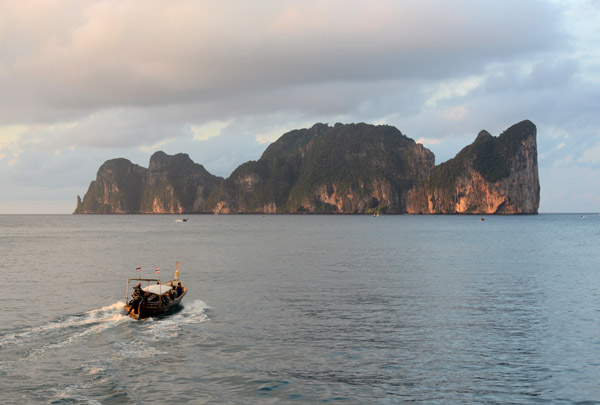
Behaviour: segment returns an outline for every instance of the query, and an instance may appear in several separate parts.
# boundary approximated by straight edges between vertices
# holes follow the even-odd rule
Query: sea
[[[0,215],[0,404],[271,404],[296,403],[373,404],[425,403],[434,404],[600,404],[600,215],[594,214],[545,214],[526,216],[481,216],[223,215],[190,215],[186,223],[179,215]],[[182,261],[180,279],[189,287],[181,308],[170,315],[138,321],[125,316],[128,277],[172,279],[176,261]]]

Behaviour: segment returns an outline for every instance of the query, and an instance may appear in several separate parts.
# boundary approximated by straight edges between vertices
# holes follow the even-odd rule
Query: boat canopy
[[[164,295],[168,293],[173,288],[169,285],[165,284],[153,284],[155,285],[150,285],[143,288],[144,291],[158,295]]]

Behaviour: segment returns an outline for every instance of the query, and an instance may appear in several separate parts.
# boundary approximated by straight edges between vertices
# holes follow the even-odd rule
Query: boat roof
[[[168,293],[173,288],[169,285],[165,284],[153,284],[155,285],[150,285],[143,288],[144,291],[158,295],[164,295]]]

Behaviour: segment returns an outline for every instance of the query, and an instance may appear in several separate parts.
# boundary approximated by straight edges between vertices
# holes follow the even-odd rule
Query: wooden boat
[[[176,264],[175,278],[165,283],[161,283],[160,279],[140,278],[133,278],[127,279],[127,290],[125,302],[128,303],[123,307],[130,317],[137,319],[152,317],[167,313],[178,307],[187,292],[187,288],[179,279],[179,273],[181,262],[177,261]],[[143,298],[136,300],[133,296],[129,299],[130,283],[135,287],[139,284],[143,294]],[[182,293],[178,295],[174,294],[173,290],[176,289],[181,282]]]

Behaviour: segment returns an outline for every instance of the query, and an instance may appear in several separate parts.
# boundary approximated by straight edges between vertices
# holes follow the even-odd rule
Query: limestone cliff
[[[473,144],[466,147],[454,158],[436,167],[428,178],[420,185],[408,192],[407,213],[420,214],[534,214],[538,212],[540,192],[537,161],[536,126],[529,121],[523,121],[510,127],[498,137],[494,137],[485,131],[480,132]]]
[[[211,192],[222,180],[206,171],[202,166],[193,162],[187,154],[179,154],[171,156],[159,151],[151,157],[148,170],[122,158],[110,160],[104,163],[98,171],[96,180],[92,182],[82,201],[78,196],[78,203],[75,212],[79,214],[92,213],[111,213],[115,214],[130,213],[179,213],[202,212],[205,201]]]
[[[364,213],[379,209],[389,213],[406,213],[407,190],[427,177],[434,166],[434,154],[393,127],[362,124],[330,125],[318,124],[309,129],[293,131],[284,135],[267,149],[259,160],[241,165],[211,194],[206,208],[218,213]]]
[[[259,160],[243,163],[226,179],[211,175],[201,165],[194,163],[185,153],[171,156],[159,151],[151,157],[148,170],[121,158],[107,161],[100,168],[83,199],[78,197],[75,213],[294,213],[329,213],[356,214],[376,212],[426,214],[537,214],[540,189],[538,175],[535,125],[527,120],[514,125],[497,138],[482,130],[474,142],[458,153],[456,157],[436,167],[433,153],[391,126],[360,124],[337,124],[333,127],[323,124],[286,133],[268,147]]]

